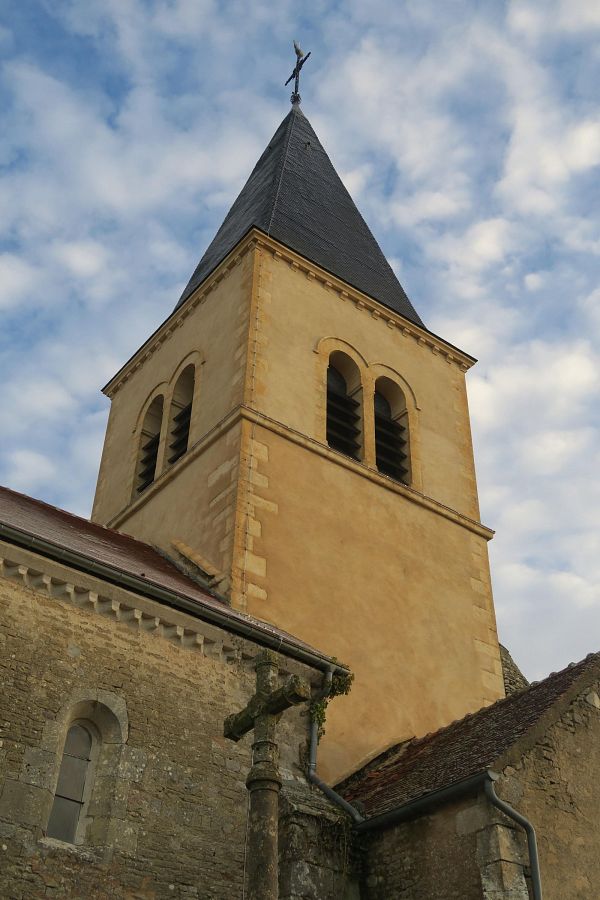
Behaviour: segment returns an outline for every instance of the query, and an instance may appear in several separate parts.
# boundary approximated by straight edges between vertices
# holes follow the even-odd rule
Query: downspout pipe
[[[490,803],[523,828],[526,832],[533,896],[533,900],[543,900],[539,859],[535,831],[532,822],[496,795],[494,782],[500,777],[496,772],[486,769],[448,787],[416,799],[387,812],[357,823],[356,831],[360,833],[377,829],[391,827],[431,811],[432,808],[483,788],[486,797]]]
[[[490,803],[523,828],[526,833],[532,885],[533,900],[542,900],[542,889],[540,867],[535,829],[530,821],[506,802],[497,796],[494,782],[498,779],[498,775],[490,771],[484,785],[484,792]]]
[[[329,800],[351,816],[355,824],[363,822],[364,818],[356,808],[349,803],[321,779],[316,773],[319,730],[319,723],[311,717],[310,732],[309,765],[307,774],[309,782],[316,785]],[[336,670],[336,667],[330,667],[324,676],[323,686],[313,700],[318,702],[328,697],[331,691],[333,675]]]

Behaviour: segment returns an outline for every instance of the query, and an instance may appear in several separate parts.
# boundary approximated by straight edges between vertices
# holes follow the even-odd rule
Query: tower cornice
[[[489,541],[495,534],[494,530],[474,519],[453,509],[420,491],[399,482],[367,466],[363,462],[344,456],[318,441],[302,434],[289,426],[245,405],[241,404],[234,409],[208,433],[201,438],[176,464],[166,470],[138,497],[113,516],[107,523],[108,527],[119,530],[139,510],[143,507],[185,468],[190,465],[227,432],[243,421],[260,426],[299,446],[359,475],[421,507],[442,517]]]
[[[183,323],[192,310],[202,303],[217,285],[223,281],[249,251],[258,248],[287,263],[293,268],[320,283],[344,302],[354,303],[358,309],[381,321],[382,325],[398,330],[407,338],[412,338],[435,354],[442,356],[450,365],[455,365],[464,373],[476,363],[476,359],[428,330],[417,325],[323,269],[254,226],[231,251],[207,279],[170,315],[103,388],[103,392],[111,399],[121,387]]]

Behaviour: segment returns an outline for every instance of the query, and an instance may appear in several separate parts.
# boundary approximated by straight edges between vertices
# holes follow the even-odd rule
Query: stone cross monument
[[[254,740],[252,746],[252,766],[245,783],[250,793],[248,853],[248,900],[278,900],[278,796],[281,785],[281,778],[278,766],[279,751],[276,741],[276,725],[282,713],[293,705],[310,700],[311,692],[308,680],[295,675],[290,676],[278,687],[278,671],[277,656],[273,651],[265,650],[255,660],[256,680],[256,692],[242,711],[226,718],[224,725],[224,736],[236,742],[254,728]]]

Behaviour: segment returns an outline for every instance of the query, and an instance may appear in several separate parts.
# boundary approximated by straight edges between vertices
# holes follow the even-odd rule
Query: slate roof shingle
[[[336,787],[347,801],[362,804],[369,818],[383,814],[415,800],[460,782],[489,768],[539,722],[544,713],[588,675],[600,672],[600,653],[595,653],[549,677],[422,738],[415,738],[391,748]]]
[[[419,326],[423,324],[375,239],[343,184],[308,120],[296,103],[280,125],[194,272],[177,305],[181,305],[220,263],[253,226],[321,267]]]

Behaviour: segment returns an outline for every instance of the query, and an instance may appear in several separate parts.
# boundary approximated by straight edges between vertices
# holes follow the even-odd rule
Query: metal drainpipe
[[[319,723],[311,719],[310,730],[310,744],[309,757],[308,780],[315,785],[335,804],[351,816],[355,823],[363,822],[364,818],[356,809],[335,791],[319,778],[316,772]],[[332,680],[335,668],[331,667],[325,672],[323,687],[313,699],[317,701],[324,699],[330,695]]]
[[[488,770],[488,777],[484,784],[484,791],[491,804],[500,810],[522,827],[526,833],[533,891],[533,900],[542,900],[542,887],[536,836],[532,823],[524,816],[496,795],[494,783],[500,776]]]

